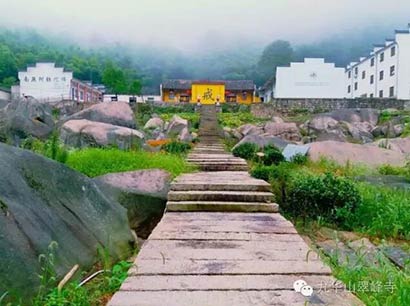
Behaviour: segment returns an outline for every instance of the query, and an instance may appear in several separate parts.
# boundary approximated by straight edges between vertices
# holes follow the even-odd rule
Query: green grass
[[[263,123],[269,120],[259,119],[255,117],[249,112],[238,112],[236,113],[218,113],[218,119],[221,126],[225,127],[236,128],[242,125],[247,124],[254,124]]]
[[[109,173],[122,172],[136,170],[157,168],[165,170],[169,172],[175,177],[182,173],[194,171],[194,168],[187,163],[182,156],[164,153],[153,153],[142,151],[123,151],[116,149],[108,149],[90,148],[71,152],[68,157],[66,164],[72,168],[90,177],[95,177]]]

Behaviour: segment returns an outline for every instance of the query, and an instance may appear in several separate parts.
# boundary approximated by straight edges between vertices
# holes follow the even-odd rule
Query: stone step
[[[269,192],[271,187],[268,183],[264,184],[257,181],[245,180],[242,182],[231,182],[227,181],[211,182],[198,181],[192,182],[176,182],[171,185],[171,190],[178,191],[187,191],[191,190],[198,191],[254,191]]]
[[[170,191],[168,194],[168,201],[222,201],[245,202],[261,202],[270,203],[274,201],[274,197],[272,193],[268,192],[239,191]]]
[[[206,171],[210,172],[215,171],[215,172],[224,171],[246,171],[248,170],[248,166],[246,165],[238,165],[218,164],[207,164],[205,165],[198,165],[198,166],[202,171]]]
[[[215,212],[260,212],[277,213],[279,209],[278,205],[274,203],[259,203],[255,202],[251,203],[243,202],[220,202],[212,201],[214,202],[200,201],[181,201],[177,202],[169,201],[167,204],[167,211],[180,212],[192,212],[196,211]]]
[[[188,162],[194,163],[200,165],[247,165],[247,163],[245,161],[241,160],[196,160],[192,161],[188,160]]]

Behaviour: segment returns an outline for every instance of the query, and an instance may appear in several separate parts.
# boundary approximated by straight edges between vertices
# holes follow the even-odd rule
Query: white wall
[[[32,96],[40,101],[57,101],[70,98],[70,88],[72,77],[73,77],[72,72],[65,72],[63,68],[55,67],[55,63],[38,63],[33,67],[28,67],[26,71],[19,72],[18,77],[20,81],[20,96]]]
[[[276,73],[276,77],[275,98],[341,98],[345,97],[345,68],[336,68],[334,64],[330,63],[325,63],[323,58],[306,58],[303,63],[291,63],[291,67],[278,67]]]
[[[0,88],[0,100],[10,100],[11,96],[11,94],[9,92],[3,91]]]
[[[398,61],[399,61],[397,74],[398,76],[398,90],[397,95],[398,99],[410,99],[410,28],[409,30],[409,34],[396,34],[396,40],[399,46],[398,51]]]

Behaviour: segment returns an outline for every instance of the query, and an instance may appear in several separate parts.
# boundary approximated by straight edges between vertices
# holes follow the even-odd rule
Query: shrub
[[[191,145],[187,143],[176,141],[172,141],[168,143],[166,143],[163,147],[164,151],[168,153],[175,154],[185,154],[191,149]]]
[[[264,147],[263,152],[264,152],[264,156],[262,157],[262,161],[264,165],[276,165],[284,161],[285,161],[285,159],[283,155],[280,151],[279,149],[272,145],[271,145]]]
[[[306,165],[308,161],[308,157],[305,155],[301,154],[297,154],[291,158],[291,162],[298,165]]]
[[[407,175],[409,170],[404,167],[398,167],[387,164],[386,164],[384,165],[383,165],[378,168],[378,172],[383,175]]]
[[[272,166],[268,166],[258,165],[257,166],[253,168],[251,172],[251,176],[255,178],[260,179],[267,181],[269,181],[271,177],[273,171],[273,167]]]
[[[252,143],[243,143],[232,150],[234,156],[246,159],[246,160],[250,160],[254,159],[258,150],[259,149],[257,145]]]
[[[312,175],[298,175],[293,181],[289,189],[286,205],[282,206],[285,210],[294,217],[311,218],[316,218],[320,216],[330,223],[333,223],[342,227],[349,228],[352,226],[347,221],[353,217],[353,213],[361,202],[361,197],[357,187],[354,182],[346,178],[336,176],[330,173],[318,176]]]

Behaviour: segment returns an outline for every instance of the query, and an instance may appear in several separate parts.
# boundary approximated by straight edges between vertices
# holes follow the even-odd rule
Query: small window
[[[366,77],[366,72],[364,71],[362,71],[362,79],[365,79]]]
[[[243,91],[242,94],[242,100],[245,101],[247,100],[248,95],[246,91]]]
[[[394,97],[395,93],[394,86],[393,86],[389,88],[389,97]]]
[[[384,60],[384,53],[383,51],[380,55],[380,62],[383,62]]]
[[[175,98],[175,92],[172,90],[170,90],[169,94],[169,98],[170,100],[174,100]]]
[[[374,94],[372,92],[369,97],[372,98],[374,97]]]
[[[355,75],[358,75],[358,67],[356,67],[355,70]]]
[[[374,84],[374,75],[371,75],[370,78],[370,84]]]
[[[371,58],[371,66],[372,68],[375,64],[375,58]]]
[[[350,80],[351,76],[351,71],[349,69],[348,73],[348,77]]]
[[[358,90],[358,82],[355,82],[354,85],[354,90]]]
[[[394,65],[390,67],[390,76],[394,76],[395,74],[395,66]]]
[[[349,93],[351,93],[351,86],[349,84],[347,91]]]
[[[82,101],[84,98],[84,92],[82,91],[80,91],[80,100]]]
[[[383,98],[383,90],[380,90],[379,93],[379,98]]]
[[[383,80],[384,78],[384,71],[383,70],[379,72],[379,80]]]
[[[394,45],[390,50],[391,55],[392,57],[395,56],[396,52],[396,48]]]

